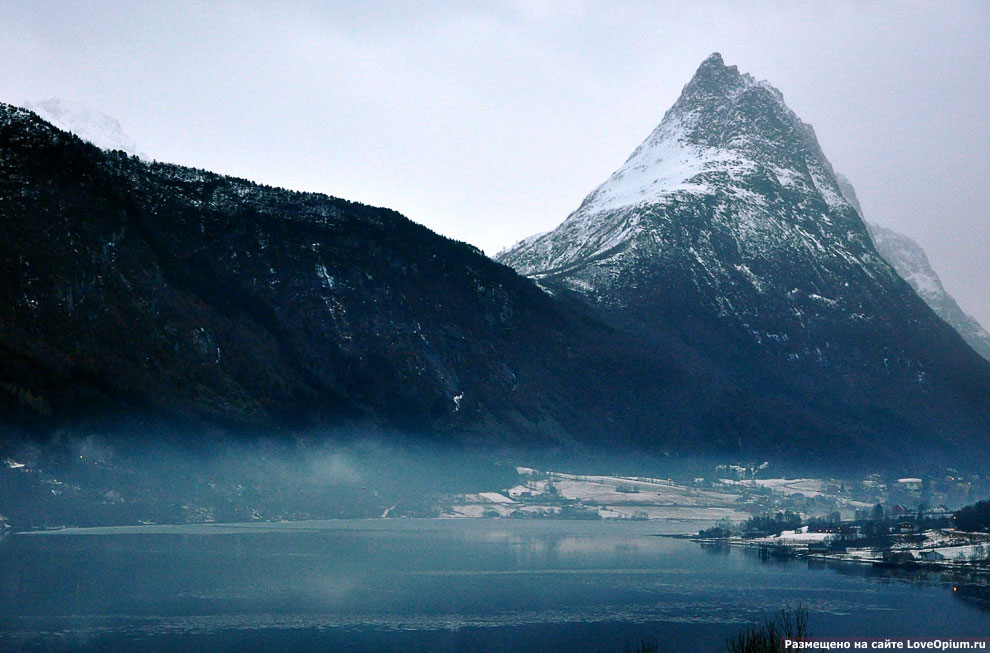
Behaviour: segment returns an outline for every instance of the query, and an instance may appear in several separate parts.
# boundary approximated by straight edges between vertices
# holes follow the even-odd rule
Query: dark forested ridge
[[[553,409],[569,403],[560,382],[583,339],[601,328],[575,316],[528,281],[469,246],[439,236],[391,211],[319,195],[291,192],[178,166],[146,163],[117,152],[104,152],[52,127],[30,113],[5,105],[0,112],[0,218],[4,225],[2,291],[2,393],[5,419],[23,423],[121,417],[219,425],[231,429],[292,430],[331,425],[377,425],[419,431],[492,429],[492,437],[568,437]]]
[[[988,412],[972,407],[990,374],[957,361],[955,377],[932,373],[932,392],[903,398],[899,386],[877,386],[877,375],[841,378],[851,391],[835,396],[812,390],[819,379],[805,375],[801,384],[779,385],[765,367],[752,371],[722,339],[684,338],[680,332],[691,315],[650,314],[660,329],[645,335],[603,315],[563,286],[552,294],[470,246],[438,236],[395,212],[316,194],[292,192],[179,166],[145,162],[118,152],[104,152],[20,109],[0,104],[0,303],[0,415],[7,433],[35,439],[86,428],[151,439],[179,432],[196,439],[210,432],[289,434],[340,428],[395,431],[433,439],[505,444],[533,443],[598,448],[629,447],[659,453],[751,454],[843,463],[866,453],[878,460],[900,458],[903,442],[926,443],[946,457],[970,448],[987,434]],[[946,387],[960,378],[970,381],[968,388]]]

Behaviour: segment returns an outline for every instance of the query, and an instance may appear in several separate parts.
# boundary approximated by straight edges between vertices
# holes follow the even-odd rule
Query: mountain
[[[952,326],[974,350],[986,359],[990,360],[990,335],[976,319],[964,312],[953,297],[945,290],[937,273],[932,269],[926,254],[920,245],[905,235],[877,224],[866,222],[869,232],[879,253],[933,310],[940,317]],[[841,174],[835,175],[843,196],[854,206],[861,217],[865,217],[851,182]]]
[[[877,249],[896,271],[939,316],[953,327],[974,350],[986,359],[990,360],[990,334],[975,318],[964,312],[953,297],[945,290],[937,273],[933,270],[923,249],[915,241],[904,235],[874,223],[868,223],[869,230]]]
[[[0,104],[0,221],[5,227],[0,256],[0,422],[29,432],[86,427],[139,434],[178,425],[191,434],[217,427],[237,432],[306,433],[328,428],[389,429],[432,438],[474,438],[489,442],[568,441],[588,432],[587,424],[607,419],[607,401],[589,401],[582,393],[597,391],[577,370],[598,369],[588,358],[606,359],[599,344],[611,329],[543,293],[537,286],[468,245],[443,238],[391,211],[317,194],[292,192],[179,166],[145,162],[119,151],[103,151],[21,109]]]
[[[937,452],[985,442],[990,392],[990,367],[916,295],[877,251],[857,210],[846,200],[812,129],[788,109],[779,90],[728,65],[717,52],[704,61],[659,125],[619,168],[552,232],[524,240],[495,257],[560,296],[578,297],[613,325],[651,341],[698,352],[744,400],[749,410],[714,417],[709,426],[712,446],[726,448],[730,437],[744,450],[800,447],[838,457],[851,450],[882,456],[892,449]]]
[[[68,435],[111,434],[119,439],[205,441],[218,434],[322,437],[388,433],[443,442],[551,446],[561,451],[749,457],[864,467],[926,457],[927,463],[974,461],[990,425],[987,403],[990,369],[879,257],[860,218],[842,197],[811,130],[788,111],[778,93],[712,58],[702,68],[650,141],[557,230],[502,256],[536,282],[466,245],[439,236],[394,212],[320,194],[294,192],[180,166],[143,161],[120,150],[102,150],[22,109],[0,104],[0,322],[0,450],[11,436],[61,441]]]
[[[147,158],[124,131],[116,119],[80,103],[54,98],[40,101],[25,103],[24,107],[36,113],[45,120],[64,131],[70,132],[102,149],[123,151],[131,155]]]

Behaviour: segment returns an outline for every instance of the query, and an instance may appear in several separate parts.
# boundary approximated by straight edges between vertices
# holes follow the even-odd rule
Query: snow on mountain
[[[990,367],[938,318],[878,254],[857,211],[845,200],[811,129],[789,111],[778,92],[712,57],[704,63],[650,141],[559,227],[498,257],[537,278],[540,288],[467,246],[439,237],[394,212],[318,195],[290,192],[204,171],[148,162],[86,146],[28,112],[0,103],[0,218],[9,233],[0,284],[4,327],[1,344],[14,354],[0,372],[0,418],[71,425],[76,414],[101,419],[182,420],[234,429],[309,432],[325,428],[376,428],[469,441],[634,447],[657,454],[697,453],[869,465],[919,456],[953,461],[983,447],[990,425]]]
[[[879,253],[933,310],[956,330],[970,346],[986,359],[990,360],[990,335],[975,318],[964,312],[953,297],[945,290],[938,275],[931,266],[926,254],[920,245],[905,235],[874,223],[867,223],[870,234]],[[865,220],[865,216],[853,186],[847,178],[837,172],[836,177],[843,196],[847,199]]]
[[[606,288],[634,261],[670,259],[675,251],[686,252],[709,280],[741,281],[762,292],[768,292],[783,279],[771,272],[782,259],[832,259],[836,280],[849,268],[858,269],[857,276],[892,278],[891,270],[875,252],[863,222],[842,193],[810,125],[805,124],[785,105],[782,94],[770,85],[723,63],[719,53],[707,58],[659,125],[614,174],[588,196],[558,228],[546,234],[529,238],[496,256],[499,260],[536,279],[553,277],[576,292],[592,295]],[[817,287],[799,288],[789,285],[777,288],[782,294],[795,290],[827,297]],[[723,245],[732,250],[728,266]]]
[[[726,65],[717,53],[707,57],[658,126],[619,168],[554,230],[523,241],[495,257],[558,296],[577,298],[616,328],[643,337],[644,347],[686,354],[699,369],[712,371],[726,386],[697,401],[710,444],[729,450],[766,447],[823,448],[838,457],[871,441],[881,451],[892,436],[922,446],[937,428],[948,434],[960,433],[969,414],[987,416],[986,394],[990,389],[990,368],[922,300],[879,253],[854,201],[846,196],[811,127],[797,117],[774,86]],[[917,287],[939,289],[931,277],[914,276]],[[718,400],[721,404],[705,417],[702,407]],[[759,422],[773,423],[774,434]]]
[[[123,130],[117,120],[105,114],[80,103],[56,98],[52,98],[42,101],[25,103],[24,106],[63,131],[71,132],[102,149],[109,150],[120,150],[142,158],[146,158],[133,141]]]
[[[840,173],[836,172],[835,176],[840,192],[847,201],[854,207],[861,217],[865,220],[865,215],[854,188],[849,180],[845,176]]]
[[[964,312],[953,297],[945,290],[937,273],[932,269],[927,256],[921,246],[907,236],[873,223],[869,223],[870,233],[879,252],[894,268],[898,273],[939,316],[953,327],[975,351],[990,361],[990,334],[976,319]]]
[[[706,176],[721,170],[729,179],[735,180],[753,171],[753,163],[729,147],[706,146],[691,142],[687,133],[690,123],[684,116],[677,115],[662,124],[631,156],[623,166],[611,176],[609,180],[587,198],[581,208],[590,213],[661,202],[668,196],[681,191],[710,194],[715,192],[716,186],[707,182]]]

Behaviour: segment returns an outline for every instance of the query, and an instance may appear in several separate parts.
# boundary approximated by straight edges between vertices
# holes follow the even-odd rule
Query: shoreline
[[[954,560],[932,561],[919,560],[909,561],[900,561],[884,560],[882,556],[886,552],[898,553],[925,550],[933,547],[907,548],[893,548],[877,549],[878,557],[855,556],[841,553],[813,553],[798,546],[764,540],[744,540],[740,538],[700,538],[696,536],[679,537],[689,539],[701,545],[707,544],[765,551],[768,557],[800,559],[822,562],[837,562],[850,564],[869,565],[875,568],[883,568],[909,570],[949,572],[967,572],[990,576],[990,561],[972,562],[959,562]]]

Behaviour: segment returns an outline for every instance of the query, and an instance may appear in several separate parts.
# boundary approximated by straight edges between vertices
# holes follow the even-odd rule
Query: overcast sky
[[[990,2],[709,3],[603,2],[256,2],[0,2],[0,100],[16,104],[56,97],[79,102],[117,118],[140,149],[150,157],[393,208],[443,234],[475,244],[491,254],[528,235],[555,227],[647,137],[706,55],[719,50],[727,63],[777,86],[792,109],[815,128],[827,157],[855,185],[868,219],[902,231],[921,243],[950,293],[988,328],[990,321]]]

